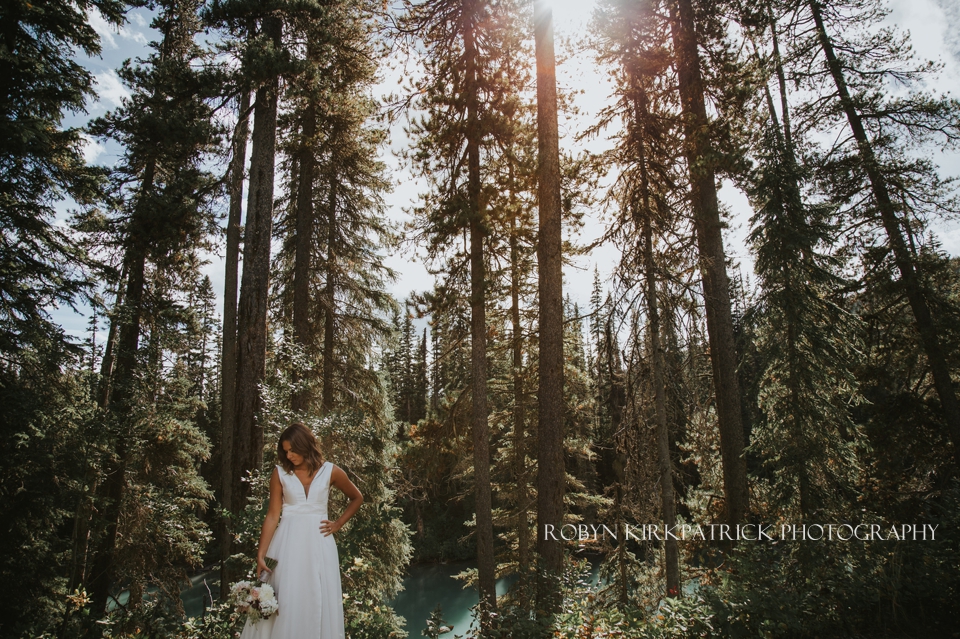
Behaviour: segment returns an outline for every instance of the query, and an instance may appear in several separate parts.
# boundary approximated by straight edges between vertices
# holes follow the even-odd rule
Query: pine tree
[[[239,91],[253,92],[253,128],[245,227],[243,240],[244,252],[237,315],[236,403],[231,497],[234,514],[241,509],[247,497],[250,485],[242,480],[246,474],[259,468],[262,458],[263,428],[256,418],[263,405],[259,388],[264,378],[267,341],[267,320],[271,274],[270,265],[274,210],[278,115],[281,76],[293,73],[290,50],[284,43],[284,23],[294,17],[323,11],[316,3],[302,3],[292,7],[284,4],[265,6],[230,0],[216,0],[206,9],[206,23],[223,31],[231,53],[242,61],[239,70]]]
[[[297,340],[319,371],[320,388],[312,389],[309,379],[292,399],[298,411],[309,408],[312,396],[319,395],[321,411],[327,414],[340,404],[362,402],[363,388],[376,382],[366,372],[365,354],[373,337],[384,338],[389,328],[381,318],[395,303],[383,290],[393,277],[378,249],[395,243],[394,229],[384,218],[384,195],[389,189],[384,165],[377,157],[386,133],[375,121],[378,106],[370,96],[379,54],[374,38],[379,9],[369,2],[355,1],[326,6],[323,14],[310,14],[291,23],[291,37],[309,42],[285,97],[292,111],[281,123],[286,132],[282,147],[288,159],[289,174],[288,213],[279,217],[276,232],[283,242],[277,269],[293,276],[277,287]]]
[[[677,501],[674,490],[673,445],[676,438],[668,408],[670,381],[668,357],[678,355],[671,347],[661,315],[664,281],[676,278],[676,253],[671,251],[669,236],[682,232],[682,222],[670,203],[683,183],[676,150],[681,146],[674,115],[677,109],[666,46],[669,23],[656,2],[633,4],[615,2],[603,7],[595,19],[600,59],[614,62],[618,101],[606,111],[600,125],[617,116],[625,127],[610,158],[624,168],[610,195],[619,212],[609,233],[624,252],[616,275],[628,300],[636,288],[643,300],[646,326],[639,326],[636,315],[631,329],[636,350],[639,332],[645,329],[646,337],[641,351],[643,375],[630,370],[628,385],[643,388],[630,393],[652,392],[651,416],[656,426],[656,463],[662,520],[667,528],[676,524]],[[661,592],[673,597],[680,594],[679,550],[675,539],[664,540],[665,587]],[[630,398],[631,414],[635,414],[636,397]],[[620,557],[620,573],[626,573],[625,559]],[[636,500],[636,496],[620,497],[621,503]],[[605,367],[611,376],[616,367],[612,362]]]
[[[26,2],[4,3],[0,15],[4,27],[0,32],[0,59],[4,60],[0,74],[0,228],[3,238],[0,255],[0,351],[5,359],[18,359],[18,351],[36,341],[52,339],[67,345],[59,329],[49,320],[48,309],[55,304],[71,304],[86,286],[79,268],[88,260],[72,238],[53,223],[56,203],[69,199],[88,208],[103,198],[103,171],[86,165],[83,152],[85,141],[79,128],[63,128],[64,117],[84,112],[86,99],[94,96],[91,72],[73,59],[77,51],[93,57],[100,54],[100,38],[89,22],[88,13],[97,11],[111,26],[123,23],[125,3],[118,0],[81,0],[77,2],[59,1],[39,4]]]
[[[120,204],[115,225],[123,255],[123,301],[112,321],[116,326],[115,367],[107,383],[111,391],[103,397],[114,446],[113,458],[107,460],[100,507],[104,525],[88,581],[96,610],[103,611],[116,570],[115,551],[125,488],[128,444],[124,434],[133,415],[142,378],[139,373],[144,352],[140,339],[162,309],[162,292],[150,293],[151,270],[175,269],[192,252],[202,247],[211,228],[210,201],[215,192],[214,179],[201,167],[207,153],[213,150],[217,135],[205,97],[210,81],[193,65],[204,56],[192,39],[200,27],[194,0],[179,0],[162,4],[153,24],[163,36],[151,56],[138,66],[128,62],[119,72],[132,91],[132,97],[120,108],[97,121],[91,129],[98,135],[114,138],[125,146],[124,158],[114,170],[113,178]]]
[[[237,123],[233,133],[229,171],[229,206],[226,231],[225,269],[220,371],[221,375],[220,401],[221,429],[218,449],[220,461],[220,487],[219,500],[224,512],[234,513],[233,480],[235,435],[237,335],[237,300],[239,284],[239,270],[242,205],[246,158],[246,150],[249,134],[250,91],[243,90],[238,101],[237,112]],[[227,583],[231,580],[228,562],[231,538],[228,518],[223,516],[219,530],[221,546],[221,583]],[[224,588],[221,592],[221,599],[225,600],[229,591]]]
[[[468,475],[471,462],[469,412],[469,300],[459,295],[451,296],[439,281],[435,290],[415,296],[417,313],[429,316],[433,353],[431,360],[431,393],[433,398],[425,419],[404,428],[403,451],[397,463],[404,471],[399,491],[404,507],[404,519],[413,531],[417,562],[473,558],[475,551],[461,540],[472,532],[468,521],[472,516],[472,483]],[[391,373],[392,380],[413,376],[405,373],[395,352],[390,357],[395,363]],[[403,401],[395,402],[398,414]],[[460,282],[454,290],[459,290],[466,282]],[[398,333],[402,330],[397,319]]]
[[[413,386],[413,344],[414,336],[412,319],[409,312],[405,314],[400,332],[398,350],[394,353],[395,363],[393,369],[392,379],[394,386],[394,404],[396,408],[395,417],[407,424],[416,423],[412,418]]]
[[[384,164],[376,158],[384,139],[384,130],[367,123],[374,117],[375,105],[364,93],[369,90],[374,77],[371,67],[357,82],[353,94],[345,89],[338,91],[343,98],[329,119],[324,162],[318,166],[319,179],[327,185],[320,191],[317,209],[322,216],[317,232],[324,255],[321,269],[324,279],[324,292],[319,304],[324,314],[322,360],[322,408],[330,412],[336,403],[363,407],[362,389],[377,382],[371,375],[366,356],[376,341],[384,337],[389,328],[381,318],[396,303],[385,290],[395,274],[385,264],[380,248],[395,246],[395,230],[385,219],[384,195],[389,189]],[[349,59],[333,63],[356,67]],[[364,50],[347,44],[345,51]]]
[[[427,400],[429,392],[427,373],[428,369],[427,346],[427,330],[424,328],[412,365],[411,375],[412,381],[411,393],[412,395],[410,421],[416,423],[425,418],[427,413]]]
[[[691,203],[695,225],[713,370],[723,469],[726,519],[731,526],[740,523],[749,510],[749,500],[744,452],[745,443],[741,418],[740,393],[730,300],[729,279],[727,274],[716,182],[720,150],[711,136],[711,125],[706,108],[706,86],[700,47],[720,30],[716,25],[717,9],[703,7],[691,0],[671,0],[668,4],[684,132],[684,148],[690,184]]]
[[[503,339],[495,340],[491,350],[510,352],[509,363],[504,360],[500,373],[494,363],[491,386],[509,388],[509,395],[494,396],[493,419],[502,434],[497,456],[502,462],[494,480],[501,509],[511,509],[497,516],[498,522],[513,523],[513,530],[502,534],[509,544],[499,555],[499,570],[515,568],[519,580],[509,594],[523,611],[529,612],[534,595],[532,579],[534,560],[530,521],[533,444],[535,431],[530,417],[536,413],[530,399],[536,367],[535,329],[530,301],[535,295],[535,247],[536,135],[534,107],[522,93],[532,80],[528,67],[522,62],[530,57],[530,42],[522,27],[529,21],[529,7],[503,5],[504,11],[497,13],[496,48],[503,56],[498,68],[498,116],[492,129],[492,139],[498,153],[485,163],[494,187],[488,195],[493,235],[507,240],[489,244],[493,264],[504,264],[499,270],[491,268],[491,297],[508,300],[505,317],[492,308],[492,324],[504,326]]]
[[[937,296],[920,267],[916,244],[923,227],[923,218],[929,213],[924,202],[954,210],[957,205],[944,196],[943,184],[930,161],[908,159],[903,147],[939,138],[948,144],[960,142],[960,102],[950,97],[925,94],[915,87],[935,72],[935,65],[913,63],[908,40],[890,29],[862,37],[843,28],[850,19],[870,28],[887,14],[879,2],[854,2],[825,5],[815,0],[786,4],[783,9],[798,34],[795,65],[806,65],[803,84],[816,92],[817,98],[801,109],[801,118],[820,129],[844,125],[848,133],[837,147],[841,160],[827,162],[825,177],[839,201],[849,201],[861,193],[869,194],[869,203],[850,211],[851,215],[880,228],[912,312],[942,410],[946,431],[953,444],[955,456],[960,464],[960,405],[951,379],[951,359],[942,346],[941,328],[930,310]],[[906,86],[909,90],[904,96],[888,97],[884,84],[888,79]]]
[[[234,438],[233,507],[238,508],[246,502],[248,486],[242,479],[246,473],[259,468],[262,457],[263,429],[257,422],[257,415],[263,405],[259,387],[264,379],[267,337],[267,319],[272,225],[273,219],[275,164],[280,73],[275,59],[281,58],[283,26],[281,17],[271,12],[247,18],[256,22],[256,28],[251,28],[248,42],[252,63],[264,66],[245,70],[245,75],[252,79],[255,92],[251,157],[244,237],[243,265],[237,315],[236,405],[235,413],[236,427]]]
[[[5,417],[0,424],[0,505],[6,547],[0,554],[0,577],[16,585],[0,605],[0,634],[13,637],[53,634],[72,608],[66,598],[76,590],[75,575],[84,571],[83,557],[74,552],[91,506],[88,492],[90,475],[95,474],[105,444],[90,390],[95,377],[86,371],[83,361],[90,353],[73,356],[63,353],[58,344],[39,344],[25,353],[18,366],[0,365],[0,406]]]
[[[756,207],[750,239],[755,255],[760,294],[755,306],[758,358],[767,366],[761,375],[758,398],[762,416],[751,447],[759,452],[777,480],[778,503],[794,503],[801,520],[850,505],[838,499],[836,487],[856,483],[847,473],[857,466],[852,448],[855,443],[848,405],[857,399],[856,382],[852,375],[858,354],[859,323],[844,307],[841,258],[825,252],[837,242],[836,208],[828,202],[811,203],[803,191],[811,173],[797,158],[797,133],[791,126],[791,111],[776,26],[762,8],[753,19],[770,45],[765,76],[776,78],[781,103],[778,113],[768,81],[764,83],[758,97],[757,168],[753,174],[749,194]]]
[[[407,3],[403,27],[421,42],[430,56],[424,61],[426,72],[418,87],[427,97],[421,105],[427,113],[410,128],[416,139],[415,169],[429,181],[432,190],[418,211],[433,248],[440,248],[458,234],[464,233],[469,264],[469,298],[471,306],[471,365],[470,369],[471,427],[473,446],[477,533],[478,586],[487,614],[496,610],[495,567],[490,476],[490,441],[487,377],[487,257],[490,223],[482,192],[481,157],[488,137],[492,70],[495,52],[484,46],[484,26],[490,24],[491,5],[483,0],[452,1],[436,3]],[[480,624],[485,627],[491,619],[485,615]]]
[[[401,326],[399,318],[395,318],[395,331],[399,337],[398,346],[387,355],[387,368],[391,382],[391,398],[394,409],[394,418],[403,424],[403,432],[411,425],[415,425],[427,416],[429,389],[428,379],[427,332],[425,328],[420,339],[417,339],[410,310],[410,300],[407,304],[408,311]]]
[[[597,465],[592,449],[598,438],[594,417],[595,411],[591,373],[592,367],[587,359],[584,337],[584,321],[578,306],[568,296],[564,304],[564,350],[566,354],[564,375],[565,383],[563,391],[564,401],[564,466],[567,472],[567,486],[564,499],[569,505],[569,515],[580,521],[592,523],[597,517],[598,509],[606,505],[600,495],[602,491],[597,481]]]
[[[537,433],[537,550],[549,575],[540,581],[537,591],[537,609],[545,613],[554,613],[559,607],[559,595],[555,581],[560,575],[563,563],[563,552],[558,542],[550,540],[545,533],[546,526],[558,526],[563,519],[564,470],[563,459],[563,327],[563,284],[561,246],[562,242],[560,176],[560,146],[557,119],[557,89],[556,66],[553,44],[553,12],[545,2],[534,2],[533,27],[536,44],[537,74],[537,142],[539,146],[538,165],[538,198],[540,209],[537,261],[540,277],[540,328],[539,332],[540,372],[539,390],[537,394],[539,422]]]
[[[537,250],[539,279],[539,342],[537,520],[537,549],[547,575],[538,583],[537,607],[540,614],[553,614],[559,609],[560,601],[557,582],[562,572],[563,556],[559,541],[551,541],[545,533],[547,525],[558,526],[563,521],[564,507],[563,416],[564,360],[563,346],[561,189],[556,74],[552,10],[546,2],[539,0],[534,3],[534,27],[537,69],[537,114],[539,231]]]

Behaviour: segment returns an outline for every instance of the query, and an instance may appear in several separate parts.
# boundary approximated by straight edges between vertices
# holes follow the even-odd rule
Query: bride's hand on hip
[[[335,521],[323,520],[320,525],[320,530],[324,536],[328,536],[339,531],[341,527],[341,525]]]

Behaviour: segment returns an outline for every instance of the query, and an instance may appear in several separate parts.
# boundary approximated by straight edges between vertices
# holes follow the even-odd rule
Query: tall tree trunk
[[[299,156],[299,178],[296,211],[296,237],[293,292],[293,320],[294,340],[301,348],[306,348],[310,341],[309,292],[310,268],[314,221],[313,198],[315,172],[314,139],[316,132],[316,106],[311,102],[304,111],[302,130],[303,141]],[[304,388],[298,388],[291,398],[291,408],[295,411],[303,411],[308,407],[309,392]],[[298,371],[294,381],[301,381]]]
[[[84,479],[85,492],[80,497],[75,514],[71,559],[68,592],[73,592],[81,586],[85,581],[90,524],[90,520],[93,514],[94,500],[98,485],[95,471],[86,459],[87,468]]]
[[[89,572],[89,587],[94,609],[98,614],[105,610],[113,577],[116,542],[125,483],[126,439],[123,427],[130,414],[136,383],[136,368],[141,325],[147,251],[140,222],[149,214],[139,207],[134,216],[134,225],[124,261],[128,272],[123,308],[114,320],[119,323],[115,374],[111,383],[112,391],[107,418],[114,437],[114,451],[105,463],[101,512],[105,526]],[[148,193],[153,187],[156,166],[153,160],[146,165],[141,186],[141,193]]]
[[[783,127],[783,141],[785,149],[792,166],[796,164],[795,153],[793,144],[791,120],[789,112],[789,106],[786,80],[779,45],[779,39],[776,26],[776,22],[772,7],[768,2],[767,7],[767,16],[771,32],[774,67],[778,82],[781,104]],[[782,130],[776,120],[776,113],[768,86],[765,82],[765,88],[767,92],[768,106],[778,132]]]
[[[527,609],[529,588],[530,556],[528,529],[528,500],[526,466],[525,435],[525,403],[523,377],[523,339],[520,312],[519,296],[520,282],[519,233],[518,213],[514,210],[511,226],[510,245],[510,269],[511,277],[510,290],[511,300],[513,389],[514,401],[513,419],[514,423],[514,475],[516,483],[518,554],[518,570],[519,578],[517,589],[521,609]],[[510,166],[511,178],[511,185],[513,167]]]
[[[273,78],[257,89],[254,113],[253,141],[244,246],[244,254],[238,314],[235,465],[233,473],[233,513],[241,511],[249,493],[249,485],[241,479],[247,472],[258,470],[262,462],[263,428],[256,420],[262,405],[261,388],[265,373],[266,339],[274,185],[279,78]],[[277,48],[281,46],[282,24],[280,17],[271,16],[263,20],[263,30]]]
[[[116,362],[116,353],[119,322],[119,317],[124,302],[123,291],[127,278],[129,266],[125,261],[122,267],[118,285],[115,304],[108,331],[103,358],[101,361],[100,376],[97,401],[101,409],[105,409],[109,407],[114,370]]]
[[[711,158],[712,154],[696,28],[691,0],[678,0],[670,4],[671,24],[682,109],[686,156],[691,186],[691,201],[697,238],[716,400],[722,462],[726,521],[732,526],[739,524],[749,509],[749,503],[737,363],[729,290],[716,185],[716,174]]]
[[[336,323],[336,274],[337,213],[338,200],[336,179],[332,177],[330,181],[328,207],[328,243],[326,265],[326,278],[324,296],[324,338],[322,360],[322,376],[323,384],[321,405],[324,416],[334,410],[334,380],[335,358],[334,354]]]
[[[87,491],[79,500],[75,517],[71,571],[69,579],[69,589],[71,593],[88,581],[88,547],[90,536],[91,518],[94,512],[95,502],[99,487],[96,470],[90,465],[86,472],[85,484]],[[95,390],[97,403],[101,409],[108,409],[111,392],[111,383],[115,365],[118,331],[124,298],[124,292],[129,266],[125,261],[121,271],[112,315],[105,344],[104,355],[101,361],[99,383]]]
[[[914,316],[917,330],[932,373],[935,388],[940,400],[947,429],[947,434],[953,443],[955,462],[960,467],[960,409],[937,327],[934,323],[924,292],[924,287],[916,268],[913,255],[904,238],[896,207],[891,198],[886,180],[882,172],[872,144],[864,128],[862,118],[850,94],[843,70],[823,21],[821,4],[815,0],[810,0],[809,5],[817,30],[819,41],[838,92],[840,101],[857,145],[859,154],[870,183],[887,237],[906,295]]]
[[[773,46],[773,62],[781,99],[782,127],[768,83],[764,83],[765,98],[771,125],[775,131],[778,150],[782,161],[787,164],[788,169],[783,177],[782,187],[786,194],[782,199],[783,206],[795,205],[790,212],[797,216],[806,216],[802,206],[802,199],[790,124],[789,105],[785,75],[780,54],[775,20],[768,4],[768,17]],[[789,377],[786,381],[795,408],[801,405],[800,379],[803,374],[798,357],[799,347],[797,329],[799,324],[798,309],[791,291],[794,282],[788,279],[786,283],[786,297],[789,301],[783,310],[786,317],[786,350],[789,360]],[[816,506],[811,489],[806,455],[801,453],[797,473],[801,523],[807,523]],[[802,442],[806,435],[803,425],[794,414],[791,418],[791,432],[795,442]],[[807,259],[807,254],[783,257],[790,260]],[[805,450],[804,446],[798,446],[799,450]]]
[[[242,202],[247,142],[249,134],[250,91],[243,91],[238,106],[238,121],[234,134],[230,174],[230,201],[226,232],[225,276],[224,290],[221,365],[221,505],[226,513],[234,513],[233,494],[233,462],[235,437],[237,322],[238,271],[240,252]],[[220,598],[225,601],[229,591],[227,585],[234,581],[228,561],[231,554],[232,529],[228,517],[223,517],[220,528],[221,578]]]
[[[484,251],[485,216],[480,198],[481,189],[478,67],[476,37],[477,16],[481,0],[467,0],[463,5],[465,15],[464,36],[464,49],[466,66],[468,193],[470,213],[471,350],[471,390],[472,404],[471,417],[474,463],[478,580],[480,599],[488,606],[486,614],[496,611],[495,564],[493,542],[492,501],[489,464],[489,432],[487,399],[486,294]],[[489,616],[480,623],[489,622]]]
[[[563,498],[565,490],[565,474],[563,448],[564,384],[563,353],[562,265],[561,242],[562,233],[557,95],[552,10],[545,0],[534,0],[534,21],[537,79],[538,179],[539,221],[538,259],[539,273],[539,333],[538,512],[537,517],[538,551],[547,575],[538,582],[538,609],[540,613],[551,614],[559,609],[559,579],[562,573],[563,551],[560,541],[547,538],[547,526],[559,528],[563,523]]]
[[[646,282],[645,300],[649,326],[657,431],[658,456],[660,475],[661,509],[665,528],[670,531],[676,524],[676,508],[670,447],[670,436],[666,404],[666,384],[665,365],[661,340],[659,307],[657,294],[658,282],[652,239],[652,222],[653,210],[651,199],[645,143],[645,126],[648,116],[646,95],[640,87],[636,107],[636,117],[638,129],[637,142],[638,159],[641,173],[641,221],[643,248],[643,270]],[[666,591],[669,596],[680,596],[680,584],[679,555],[677,540],[665,534],[664,548],[666,571]]]
[[[647,208],[648,217],[644,221],[643,227],[644,257],[644,270],[646,278],[646,303],[651,344],[653,377],[656,413],[658,453],[662,515],[665,527],[669,530],[676,526],[676,510],[673,481],[673,473],[670,452],[670,436],[667,417],[663,352],[660,336],[660,321],[657,297],[657,280],[654,263],[652,243],[652,231]],[[665,554],[667,595],[680,596],[679,552],[676,539],[667,536],[664,542]]]
[[[618,541],[617,547],[618,587],[618,603],[623,607],[627,606],[629,601],[628,596],[628,574],[626,556],[626,539]],[[614,506],[617,517],[617,530],[625,530],[625,524],[623,498],[623,486],[621,477],[614,486],[615,492],[615,501]]]

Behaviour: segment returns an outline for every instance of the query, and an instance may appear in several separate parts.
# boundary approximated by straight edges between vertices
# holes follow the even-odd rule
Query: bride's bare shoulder
[[[271,472],[270,483],[271,493],[278,491],[282,492],[283,488],[283,481],[281,476],[285,471],[279,466],[275,466],[272,473]]]

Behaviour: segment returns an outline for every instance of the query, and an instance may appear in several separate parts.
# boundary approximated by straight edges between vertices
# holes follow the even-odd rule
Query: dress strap
[[[287,472],[281,465],[277,464],[275,468],[276,468],[281,485],[285,491],[287,488],[287,482],[285,476],[289,474]]]

